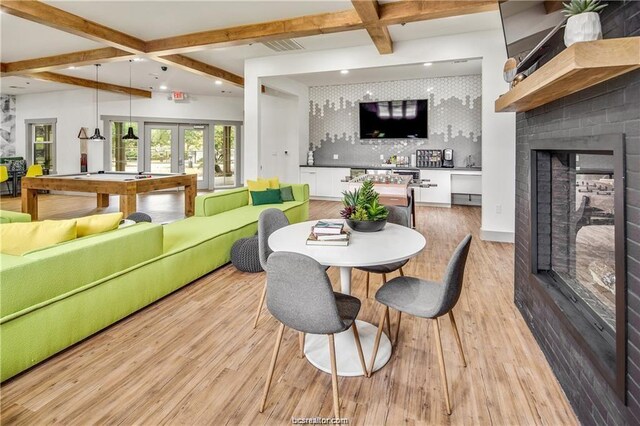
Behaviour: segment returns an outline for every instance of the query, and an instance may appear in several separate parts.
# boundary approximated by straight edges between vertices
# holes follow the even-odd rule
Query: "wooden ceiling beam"
[[[260,23],[223,28],[147,41],[147,52],[158,55],[164,55],[197,51],[213,46],[221,47],[232,46],[289,38],[296,38],[322,34],[364,29],[366,26],[356,10],[346,10]],[[379,26],[385,26],[497,10],[498,4],[496,0],[426,1],[405,0],[379,5]]]
[[[3,12],[15,16],[34,22],[70,33],[102,43],[106,45],[138,54],[146,52],[146,45],[144,41],[137,38],[65,11],[41,2],[33,0],[2,0],[0,7]]]
[[[243,77],[237,75],[222,69],[182,55],[175,54],[155,57],[155,59],[168,65],[207,77],[212,77],[226,81],[238,87],[244,87],[244,81]]]
[[[380,12],[380,6],[377,0],[351,0],[354,8],[363,22],[368,33],[374,43],[380,54],[388,54],[393,53],[393,43],[387,27],[379,24]]]
[[[111,92],[145,98],[152,98],[152,92],[150,91],[102,82],[96,82],[91,80],[50,72],[38,72],[40,73],[23,74],[24,77],[28,77],[36,79],[88,88],[101,90]]]
[[[147,52],[159,55],[164,55],[196,51],[212,46],[218,47],[244,45],[259,42],[289,38],[293,38],[360,29],[364,28],[362,21],[355,10],[326,13],[273,21],[212,30],[147,41]]]
[[[9,63],[4,63],[2,75],[19,75],[36,72],[46,72],[68,67],[110,62],[129,59],[137,54],[144,54],[146,50],[146,42],[142,40],[112,29],[36,0],[2,0],[0,4],[2,11],[12,15],[106,44],[113,47],[72,53]],[[162,58],[155,55],[146,55],[151,59],[177,66],[181,69],[206,77],[221,79],[242,87],[243,83],[243,78],[227,71],[180,55],[173,55],[169,58]],[[193,63],[195,68],[189,68],[188,63]]]
[[[2,76],[7,76],[38,72],[54,71],[68,68],[72,66],[76,67],[101,63],[113,62],[126,60],[134,58],[136,55],[127,51],[122,50],[111,47],[104,48],[75,52],[13,62],[3,64],[2,71]]]
[[[464,15],[498,10],[498,2],[495,0],[486,0],[470,1],[466,0],[458,1],[410,1],[406,0],[397,2],[387,3],[380,5],[380,23],[383,25],[394,25]]]

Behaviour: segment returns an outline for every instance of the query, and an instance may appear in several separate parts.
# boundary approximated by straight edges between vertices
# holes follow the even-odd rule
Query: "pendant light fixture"
[[[127,134],[122,137],[123,140],[137,140],[139,139],[135,134],[131,124],[132,118],[132,99],[131,88],[132,88],[131,69],[133,60],[129,60],[129,86],[130,90],[129,95],[129,107],[130,111],[129,119],[130,117],[129,124]]]
[[[100,132],[98,125],[98,115],[99,117],[98,110],[98,92],[99,94],[98,85],[98,70],[101,65],[99,64],[95,64],[96,68],[96,125],[94,133],[89,139],[92,140],[105,140],[106,138],[101,135]]]

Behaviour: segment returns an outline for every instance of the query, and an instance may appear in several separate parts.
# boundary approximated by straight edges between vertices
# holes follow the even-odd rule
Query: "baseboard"
[[[416,205],[419,206],[433,207],[446,208],[451,208],[451,204],[449,203],[442,203],[422,202],[416,202]]]
[[[503,231],[496,231],[483,229],[481,228],[480,232],[480,236],[482,240],[487,241],[499,242],[510,243],[514,243],[515,236],[515,232]]]

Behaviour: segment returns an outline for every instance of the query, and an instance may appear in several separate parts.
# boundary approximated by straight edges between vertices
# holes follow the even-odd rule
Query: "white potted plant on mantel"
[[[602,33],[599,15],[599,12],[607,6],[607,4],[601,4],[599,0],[572,0],[564,5],[564,14],[569,17],[567,21],[564,36],[565,45],[568,47],[577,42],[588,41],[592,41],[602,39]]]

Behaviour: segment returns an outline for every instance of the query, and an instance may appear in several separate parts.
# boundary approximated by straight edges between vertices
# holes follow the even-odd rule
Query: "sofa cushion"
[[[15,314],[26,309],[34,309],[40,304],[133,266],[161,255],[162,251],[163,227],[157,224],[142,223],[97,235],[89,236],[28,253],[20,257],[4,255],[0,258],[2,262],[0,273],[0,292],[2,296],[0,307],[0,323],[8,320],[7,316]]]
[[[49,247],[62,242],[75,239],[77,229],[76,220],[47,220],[40,222],[8,223],[0,224],[0,252],[6,254],[19,256],[31,251],[45,247]]]
[[[260,191],[264,191],[269,188],[269,181],[267,180],[261,180],[255,181],[251,180],[247,180],[246,184],[249,192],[248,197],[248,204],[252,204],[252,198],[250,193],[253,192]]]
[[[282,201],[294,201],[295,199],[293,194],[293,190],[291,186],[284,186],[279,189],[281,194],[281,197]]]
[[[257,228],[257,223],[258,217],[263,210],[270,208],[276,208],[286,212],[294,207],[301,206],[305,202],[295,201],[278,204],[259,205],[261,206],[249,205],[215,215],[201,217],[195,216],[165,225],[164,230],[164,249],[165,253],[173,252],[183,250],[229,232],[249,225],[253,225]]]
[[[283,201],[281,197],[279,189],[268,189],[264,191],[252,191],[250,192],[252,199],[252,204],[255,206],[267,204],[281,204]]]
[[[122,211],[117,213],[101,214],[83,217],[76,219],[77,223],[77,236],[80,237],[97,234],[117,229],[123,217]]]

